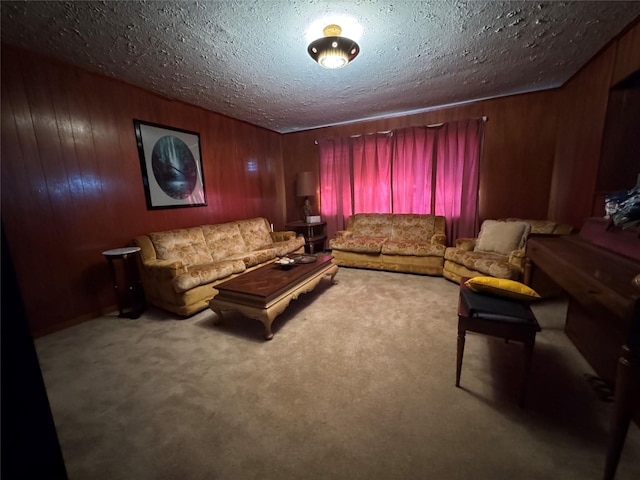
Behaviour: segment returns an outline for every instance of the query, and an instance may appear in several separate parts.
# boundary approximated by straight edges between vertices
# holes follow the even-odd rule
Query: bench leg
[[[638,382],[638,376],[634,377],[634,367],[631,357],[631,351],[627,345],[622,347],[622,353],[618,361],[616,375],[616,383],[614,397],[614,409],[612,419],[610,436],[608,442],[604,478],[606,480],[613,480],[616,472],[630,424],[633,417],[633,412],[640,399],[640,390]]]
[[[524,353],[523,374],[521,390],[519,401],[519,406],[524,409],[524,405],[528,386],[528,382],[532,358],[535,341],[535,335],[533,338],[529,339],[524,342]]]
[[[457,344],[457,354],[456,377],[456,387],[460,387],[460,380],[462,364],[464,351],[466,330],[462,329],[458,329]]]

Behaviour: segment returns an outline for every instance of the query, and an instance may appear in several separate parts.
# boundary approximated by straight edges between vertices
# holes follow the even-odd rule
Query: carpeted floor
[[[325,280],[312,292],[299,297],[274,323],[274,339],[265,343],[262,324],[230,312],[222,324],[214,325],[215,314],[208,310],[183,321],[153,308],[138,320],[118,319],[116,313],[37,339],[36,346],[70,479],[313,479],[601,479],[612,404],[600,399],[589,378],[594,373],[562,331],[567,304],[557,300],[536,304],[535,311],[543,330],[537,337],[526,409],[518,409],[522,345],[468,333],[460,388],[455,387],[457,285],[442,278],[342,268],[334,286]],[[632,424],[618,471],[618,480],[640,478],[640,430]]]

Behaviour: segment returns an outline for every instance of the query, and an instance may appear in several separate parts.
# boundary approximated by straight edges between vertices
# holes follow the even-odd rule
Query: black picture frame
[[[147,210],[207,206],[206,198],[199,133],[135,119],[133,120],[147,205]]]

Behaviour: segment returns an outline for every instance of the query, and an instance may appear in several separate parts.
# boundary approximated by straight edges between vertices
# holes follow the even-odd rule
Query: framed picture
[[[199,133],[141,121],[134,119],[134,125],[148,210],[159,209],[206,206],[206,200],[201,155]]]

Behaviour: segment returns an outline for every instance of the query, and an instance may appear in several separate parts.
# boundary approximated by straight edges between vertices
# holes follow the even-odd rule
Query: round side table
[[[119,317],[135,319],[139,318],[146,308],[146,303],[141,283],[139,277],[135,258],[140,250],[140,247],[125,247],[102,251],[109,264],[119,312]],[[122,265],[121,269],[116,269],[115,261],[121,261]]]

